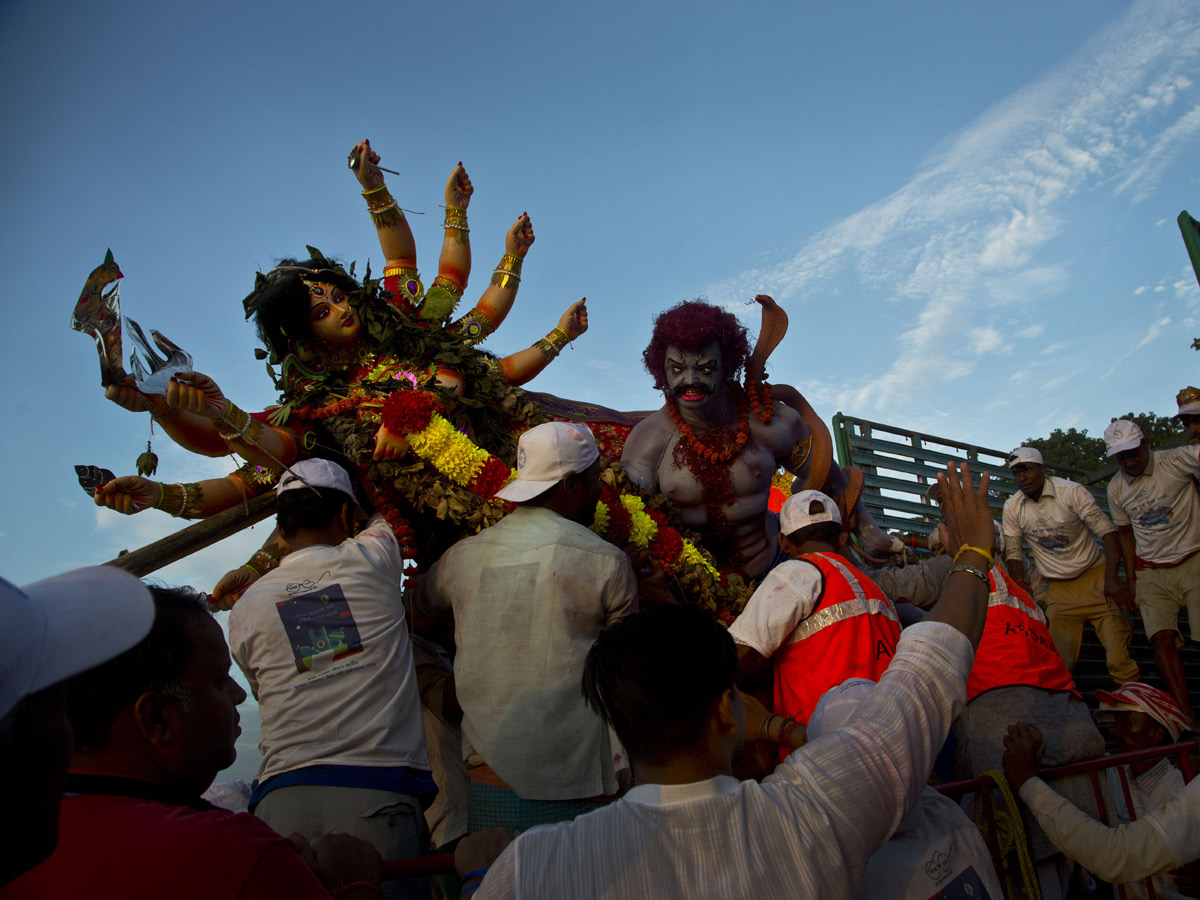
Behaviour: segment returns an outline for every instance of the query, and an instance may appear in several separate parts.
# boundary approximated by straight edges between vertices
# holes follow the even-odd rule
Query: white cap
[[[1106,457],[1111,457],[1121,452],[1138,448],[1144,437],[1143,433],[1138,425],[1132,421],[1121,419],[1113,422],[1106,428],[1103,435],[1107,446]]]
[[[809,525],[826,522],[843,523],[837,504],[828,495],[816,490],[804,490],[789,497],[782,507],[780,514],[781,532],[785,535],[790,535],[796,531]],[[813,502],[822,503],[823,511],[812,514],[809,510]]]
[[[1178,409],[1177,414],[1172,418],[1177,418],[1183,415],[1196,415],[1200,414],[1200,390],[1195,387],[1189,386],[1178,392],[1177,397],[1177,403]]]
[[[832,688],[822,695],[813,710],[807,726],[806,741],[812,741],[824,734],[829,734],[844,725],[876,686],[875,682],[862,678],[851,678]]]
[[[149,631],[154,619],[154,604],[149,590],[135,576],[114,567],[100,566],[75,570],[19,588],[0,577],[0,607],[3,611],[4,628],[0,629],[0,718],[7,714],[21,699],[98,665],[135,646]]]
[[[1025,464],[1029,464],[1044,465],[1042,454],[1035,448],[1022,446],[1017,448],[1010,453],[1005,462],[1008,468],[1013,469],[1016,465]]]
[[[496,497],[514,502],[527,501],[547,491],[568,475],[585,472],[600,455],[590,427],[581,423],[549,422],[537,426],[522,434],[518,443],[517,466],[517,478],[495,493]]]
[[[311,458],[296,462],[284,471],[276,488],[277,497],[285,492],[308,487],[334,489],[346,494],[357,509],[361,510],[358,506],[354,490],[347,473],[342,467],[325,459]]]

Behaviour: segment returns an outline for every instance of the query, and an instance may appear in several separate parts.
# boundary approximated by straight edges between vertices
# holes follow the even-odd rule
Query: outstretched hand
[[[228,403],[220,388],[212,378],[199,372],[180,372],[171,378],[168,384],[167,395],[167,404],[169,408],[193,413],[215,420],[226,412]]]
[[[938,474],[938,481],[942,485],[940,499],[950,534],[950,539],[945,551],[952,556],[964,545],[987,549],[992,548],[995,537],[991,511],[988,503],[987,488],[989,480],[988,472],[982,474],[978,488],[973,488],[969,463],[963,461],[960,472],[953,463],[947,463],[947,472]]]
[[[211,593],[210,604],[216,610],[226,611],[232,608],[246,590],[257,580],[258,576],[248,568],[243,566],[229,571],[223,575]]]
[[[1045,750],[1041,731],[1035,726],[1028,723],[1018,723],[1008,727],[1008,732],[1003,741],[1005,751],[1002,760],[1005,777],[1016,791],[1030,778],[1037,775]]]
[[[98,488],[94,495],[94,501],[97,506],[110,508],[122,514],[131,515],[151,507],[161,495],[161,488],[158,482],[139,476],[121,476]]]
[[[444,200],[447,207],[467,208],[474,189],[468,174],[460,161],[451,174],[445,188]]]
[[[560,318],[558,325],[568,336],[572,341],[587,331],[588,327],[588,315],[586,307],[586,296],[569,307]]]
[[[117,381],[109,385],[105,391],[105,398],[125,409],[135,412],[149,411],[153,414],[159,414],[165,410],[165,403],[161,395],[145,395],[136,387],[136,380],[133,375],[127,374]]]
[[[506,235],[505,244],[506,252],[524,258],[535,239],[531,221],[527,213],[523,213]]]
[[[371,190],[384,185],[384,177],[378,167],[381,157],[371,149],[369,140],[364,140],[355,144],[351,152],[352,158],[357,156],[357,165],[352,169],[363,190]]]

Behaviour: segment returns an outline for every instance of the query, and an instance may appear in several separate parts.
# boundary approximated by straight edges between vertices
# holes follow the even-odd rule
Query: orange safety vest
[[[813,553],[797,557],[816,566],[824,576],[822,593],[812,613],[797,625],[785,643],[774,655],[774,712],[793,717],[806,724],[817,702],[826,691],[850,678],[864,678],[877,681],[894,656],[900,630],[898,616],[892,603],[878,586],[842,557],[827,553]]]
[[[968,702],[985,691],[1002,686],[1023,685],[1054,691],[1068,691],[1079,697],[1072,678],[1054,645],[1049,632],[1045,615],[1029,595],[998,566],[993,566],[989,575],[991,589],[985,626],[967,684]]]

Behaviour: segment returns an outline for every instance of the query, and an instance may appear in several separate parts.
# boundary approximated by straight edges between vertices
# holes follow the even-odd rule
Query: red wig
[[[749,354],[747,331],[731,313],[703,301],[682,301],[655,318],[650,345],[643,352],[644,363],[657,389],[666,390],[665,363],[667,346],[673,346],[688,352],[698,352],[710,343],[717,342],[720,346],[724,373],[727,379],[736,380]]]

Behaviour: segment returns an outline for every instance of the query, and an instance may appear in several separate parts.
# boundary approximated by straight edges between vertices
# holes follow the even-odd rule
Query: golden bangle
[[[502,257],[500,263],[494,271],[491,280],[492,285],[503,288],[519,284],[523,258],[506,253]]]
[[[179,517],[184,509],[186,493],[182,483],[173,484],[159,484],[162,489],[158,504],[154,507],[174,517]]]
[[[361,192],[362,196],[367,197],[376,193],[387,190],[386,184],[381,184],[380,186],[367,190]]]

